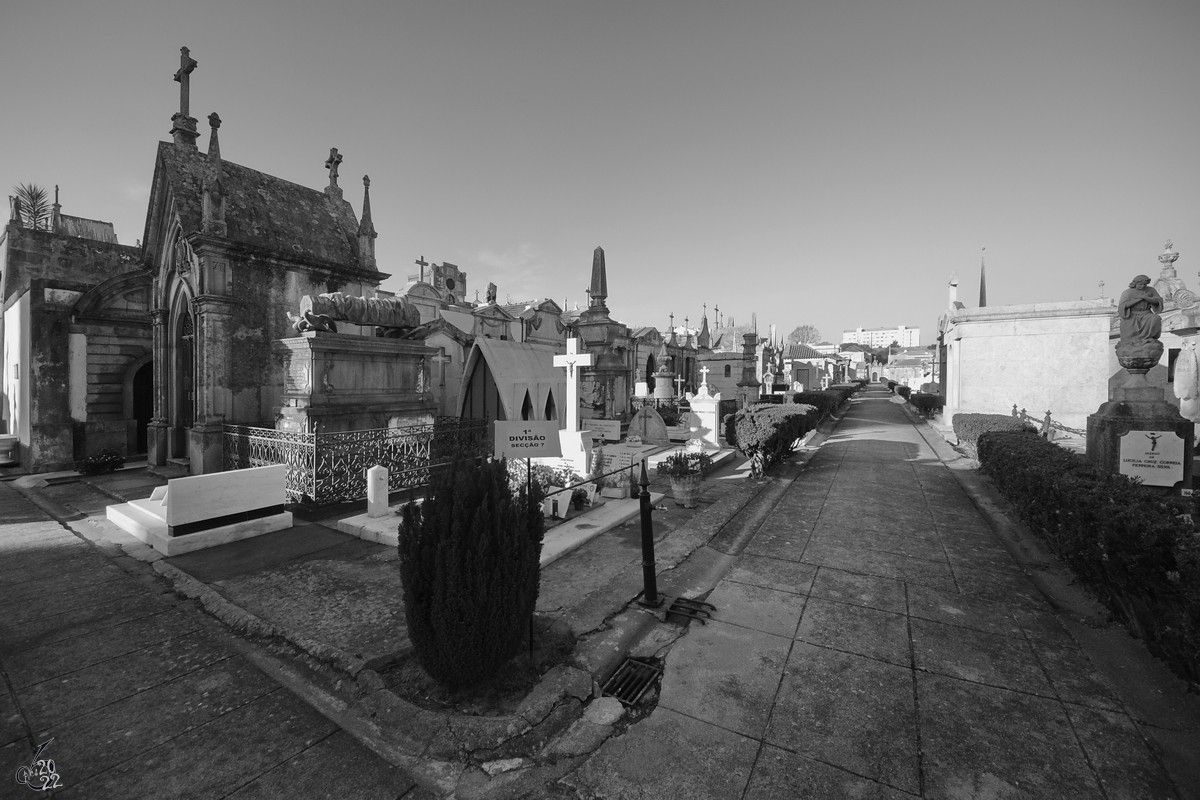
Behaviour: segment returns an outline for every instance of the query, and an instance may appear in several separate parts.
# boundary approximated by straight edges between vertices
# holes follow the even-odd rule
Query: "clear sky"
[[[219,112],[224,158],[320,190],[330,146],[342,152],[341,184],[359,209],[362,174],[370,174],[379,268],[394,275],[384,288],[400,289],[418,257],[460,265],[472,291],[495,281],[501,301],[547,296],[584,304],[593,247],[605,247],[612,314],[633,327],[699,318],[704,303],[743,323],[756,311],[761,330],[813,323],[832,342],[853,327],[921,326],[923,343],[932,343],[951,272],[960,277],[960,300],[976,305],[981,247],[987,246],[988,304],[1050,302],[1117,294],[1137,272],[1158,276],[1157,256],[1170,236],[1181,255],[1177,267],[1191,289],[1200,291],[1200,4],[1194,0],[1050,0],[683,2],[303,0],[7,0],[0,18],[0,76],[5,122],[0,144],[0,184],[60,185],[64,213],[113,221],[123,243],[142,238],[156,141],[165,139],[178,104],[179,46],[187,45],[200,66],[192,75],[191,109],[207,139],[207,114]]]

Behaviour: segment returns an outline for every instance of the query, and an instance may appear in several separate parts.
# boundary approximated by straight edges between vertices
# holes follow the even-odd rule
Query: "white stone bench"
[[[171,556],[228,543],[292,527],[292,514],[284,509],[286,464],[260,467],[173,479],[164,487],[157,487],[150,498],[107,507],[107,516],[110,521],[167,556]]]

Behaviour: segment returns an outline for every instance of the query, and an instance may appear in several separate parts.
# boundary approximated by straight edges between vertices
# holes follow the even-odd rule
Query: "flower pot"
[[[701,476],[699,472],[687,475],[670,477],[675,504],[685,508],[693,508],[697,506]]]

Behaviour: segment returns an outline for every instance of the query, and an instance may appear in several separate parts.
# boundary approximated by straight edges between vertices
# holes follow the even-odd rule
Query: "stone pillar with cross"
[[[196,149],[196,140],[198,136],[197,125],[198,121],[190,116],[190,75],[199,64],[191,58],[189,49],[185,46],[181,48],[180,69],[174,74],[174,80],[180,83],[180,110],[171,117],[173,126],[170,132],[175,144]]]
[[[566,354],[553,356],[553,366],[566,369],[566,403],[565,426],[560,432],[560,441],[564,459],[571,461],[574,469],[581,474],[587,474],[590,467],[591,439],[590,435],[584,436],[579,430],[579,391],[580,367],[591,366],[593,362],[591,354],[579,352],[579,339],[571,337],[566,340]]]
[[[331,148],[329,157],[324,164],[329,173],[329,183],[324,191],[328,195],[337,199],[343,199],[343,193],[338,184],[338,173],[340,164],[343,160],[343,156],[339,153],[337,148]]]

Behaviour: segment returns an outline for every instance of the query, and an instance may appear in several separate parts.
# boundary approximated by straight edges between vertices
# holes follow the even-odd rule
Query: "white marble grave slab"
[[[168,503],[166,519],[168,526],[175,527],[219,517],[285,504],[286,499],[285,483],[287,465],[271,465],[260,467],[172,479],[168,481]]]

